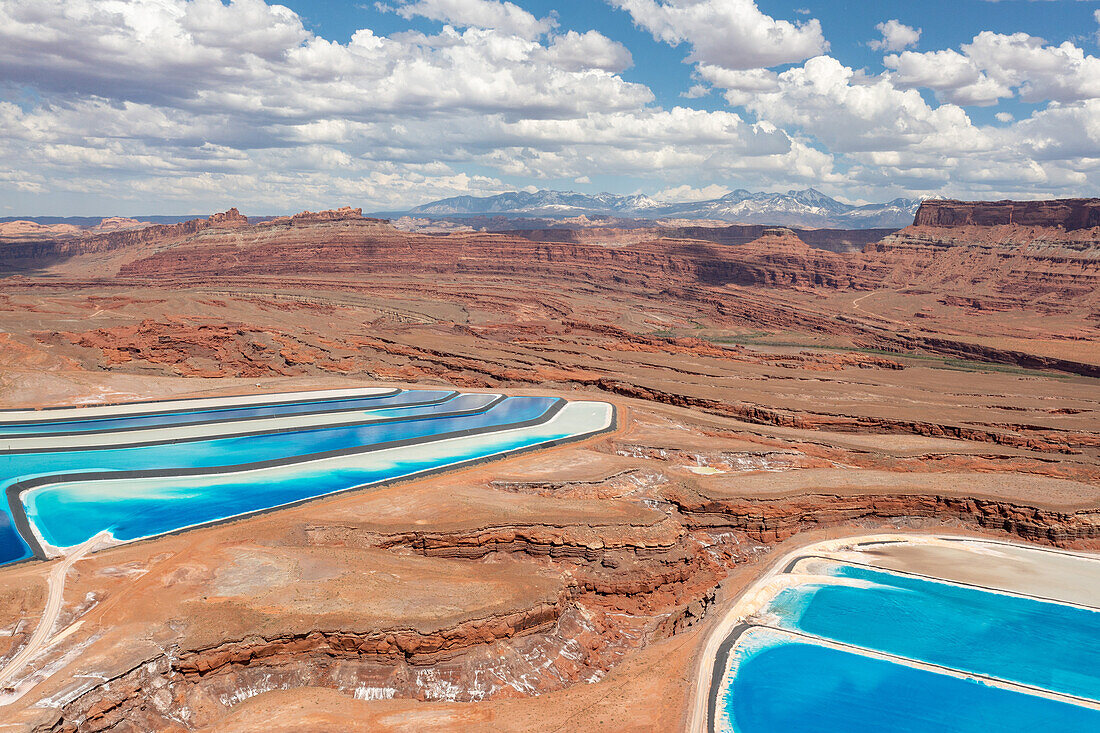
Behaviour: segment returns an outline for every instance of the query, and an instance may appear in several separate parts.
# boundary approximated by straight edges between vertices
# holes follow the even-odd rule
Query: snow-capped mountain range
[[[588,194],[563,191],[510,192],[487,197],[459,196],[431,202],[401,213],[425,217],[453,217],[495,215],[559,218],[583,215],[649,219],[670,218],[719,220],[734,223],[840,228],[846,229],[903,227],[911,224],[922,199],[899,198],[886,203],[856,206],[843,203],[811,188],[780,193],[755,193],[740,189],[716,199],[682,203],[663,202],[644,195]]]

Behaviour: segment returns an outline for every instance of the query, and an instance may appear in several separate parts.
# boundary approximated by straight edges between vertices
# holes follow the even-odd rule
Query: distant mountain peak
[[[507,192],[487,197],[459,196],[443,199],[416,207],[404,213],[414,216],[438,217],[484,215],[558,217],[587,215],[652,219],[670,217],[682,219],[708,219],[738,223],[830,228],[876,228],[903,227],[911,224],[921,200],[900,198],[884,203],[859,206],[843,203],[811,187],[800,190],[791,189],[785,193],[757,192],[738,189],[715,199],[691,202],[664,202],[643,194],[623,195],[607,193],[587,194],[571,191],[544,190]]]

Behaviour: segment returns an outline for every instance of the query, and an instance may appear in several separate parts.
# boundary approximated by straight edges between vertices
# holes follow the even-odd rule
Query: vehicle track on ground
[[[47,577],[48,597],[44,607],[41,620],[25,646],[0,670],[0,688],[4,687],[12,677],[37,656],[38,652],[51,638],[62,607],[66,575],[73,565],[95,547],[105,537],[106,533],[99,533],[73,549],[52,569]]]

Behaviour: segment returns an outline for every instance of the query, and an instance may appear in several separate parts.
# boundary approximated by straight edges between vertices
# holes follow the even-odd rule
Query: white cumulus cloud
[[[379,9],[392,10],[405,18],[419,16],[459,26],[498,30],[528,39],[534,39],[552,29],[557,24],[549,18],[538,19],[534,15],[511,2],[491,0],[406,0],[395,6],[377,2]]]
[[[728,187],[717,184],[713,184],[698,188],[685,184],[678,186],[667,188],[657,192],[653,196],[656,200],[669,202],[682,203],[711,200],[721,197],[731,192]]]
[[[895,19],[891,19],[875,26],[882,36],[881,40],[873,40],[869,42],[870,49],[886,51],[899,51],[917,44],[923,29],[908,26]]]
[[[656,39],[675,45],[686,43],[691,47],[689,60],[731,69],[766,67],[803,60],[828,49],[819,20],[813,19],[803,22],[778,20],[762,12],[752,0],[608,0],[614,5],[628,12],[636,25],[650,32]]]
[[[615,73],[623,71],[633,65],[633,59],[626,47],[594,30],[581,33],[571,30],[565,34],[555,37],[549,48],[549,55],[555,65],[561,68],[575,71],[583,69],[599,69]]]
[[[1082,49],[1067,41],[1057,46],[1048,44],[1042,39],[1021,32],[1009,35],[982,31],[957,51],[952,49],[924,52],[907,51],[886,56],[883,64],[895,72],[893,77],[899,85],[911,88],[923,87],[933,89],[945,100],[961,104],[992,104],[1002,98],[1017,96],[1028,102],[1070,102],[1100,97],[1100,58],[1085,54]]]
[[[883,61],[884,65],[895,72],[891,77],[898,85],[907,88],[927,88],[935,90],[940,98],[953,103],[965,105],[994,105],[999,99],[1013,96],[1012,88],[1006,84],[991,78],[979,68],[973,59],[952,49],[920,53],[910,51],[886,56]]]
[[[1100,58],[1089,55],[1068,41],[1056,46],[1047,44],[1043,39],[1023,33],[1007,35],[984,31],[975,36],[971,43],[962,45],[963,52],[991,77],[1004,84],[1016,87],[1021,98],[1028,102],[1049,101],[1067,102],[1100,97]]]

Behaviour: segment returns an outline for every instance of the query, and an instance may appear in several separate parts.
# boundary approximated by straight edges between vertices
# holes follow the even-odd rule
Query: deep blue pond
[[[994,687],[977,682],[809,643],[778,642],[753,651],[740,661],[727,701],[726,711],[737,733],[1025,733],[1100,730],[1100,712],[1077,705]]]
[[[782,618],[780,626],[871,649],[1081,697],[1100,699],[1100,612],[1065,605],[847,565],[836,565],[832,573],[839,577],[868,582],[868,587],[808,583],[783,590],[769,607]]]

